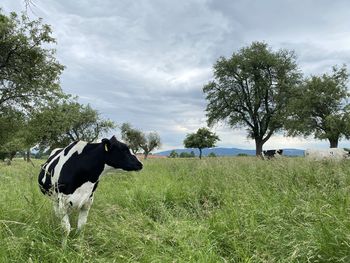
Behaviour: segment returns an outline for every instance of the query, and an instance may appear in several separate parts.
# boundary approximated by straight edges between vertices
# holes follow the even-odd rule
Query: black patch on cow
[[[63,149],[58,149],[60,150],[57,150],[54,154],[50,156],[44,165],[50,163],[52,159],[56,157]]]
[[[276,154],[281,155],[283,154],[283,149],[278,149],[280,150],[269,150],[263,151],[263,156],[268,158],[268,159],[272,158],[276,156]]]
[[[58,180],[58,188],[59,192],[66,194],[72,194],[75,190],[88,181],[94,183],[98,180],[104,168],[105,163],[104,160],[104,156],[102,146],[101,144],[87,144],[84,148],[80,154],[74,152],[67,161],[63,164],[62,168],[61,173]]]
[[[64,149],[64,156],[66,156],[69,152],[78,142],[79,141],[76,141],[72,143]]]
[[[48,171],[51,178],[54,174],[55,168],[57,164],[58,163],[60,158],[56,158],[50,165],[48,168]]]

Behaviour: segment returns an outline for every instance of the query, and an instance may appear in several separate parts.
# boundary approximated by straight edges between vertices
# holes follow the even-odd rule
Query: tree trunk
[[[144,152],[144,159],[148,159],[147,158],[149,154],[148,152]]]
[[[338,139],[329,139],[330,144],[330,148],[337,148],[338,146]]]
[[[261,156],[262,152],[262,148],[264,143],[263,143],[261,139],[255,139],[256,149],[256,156]]]
[[[32,161],[30,159],[30,149],[27,149],[26,156],[26,161],[28,162]]]
[[[9,154],[9,158],[7,162],[7,165],[11,165],[12,161],[16,154],[16,153],[17,152],[13,151]]]
[[[199,148],[199,157],[201,160],[202,156],[202,150],[203,149]]]

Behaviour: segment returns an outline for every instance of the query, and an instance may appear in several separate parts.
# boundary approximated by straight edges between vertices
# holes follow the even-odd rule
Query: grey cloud
[[[307,74],[317,74],[329,70],[333,64],[350,63],[349,36],[350,21],[348,17],[350,2],[337,0],[330,2],[325,0],[287,1],[271,0],[267,1],[251,0],[231,1],[227,0],[152,1],[102,0],[97,2],[90,0],[61,1],[53,0],[35,0],[34,15],[42,16],[45,23],[52,25],[54,34],[58,41],[57,54],[59,61],[67,67],[62,76],[62,86],[65,91],[80,96],[81,102],[90,104],[99,110],[102,115],[119,123],[130,122],[136,127],[148,131],[156,130],[162,136],[165,147],[182,147],[182,141],[186,134],[206,125],[205,112],[206,103],[201,88],[212,78],[212,66],[219,56],[230,56],[232,52],[254,41],[265,41],[275,49],[284,48],[295,50],[302,70]],[[248,147],[253,148],[254,144],[246,139],[245,129],[235,131],[226,127],[213,127],[224,138],[219,145]],[[23,0],[4,0],[1,4],[6,12],[23,10]]]

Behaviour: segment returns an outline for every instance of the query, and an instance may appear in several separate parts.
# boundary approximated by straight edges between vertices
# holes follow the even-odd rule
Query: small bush
[[[212,152],[208,154],[208,157],[217,157],[217,155],[213,152]]]

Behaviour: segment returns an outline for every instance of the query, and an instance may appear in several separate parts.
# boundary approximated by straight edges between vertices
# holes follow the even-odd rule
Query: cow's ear
[[[115,143],[118,142],[118,141],[114,135],[113,135],[110,140],[111,143]]]
[[[110,151],[111,145],[111,143],[109,139],[104,138],[103,140],[102,138],[102,143],[104,147],[104,149],[106,152]]]

